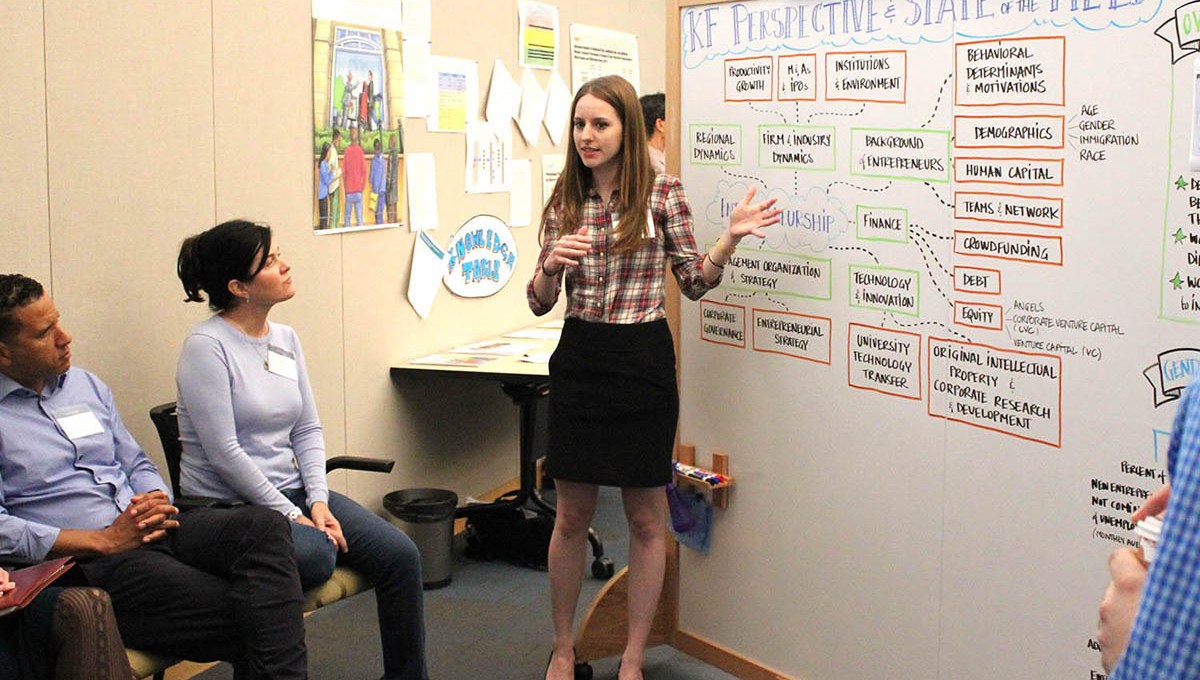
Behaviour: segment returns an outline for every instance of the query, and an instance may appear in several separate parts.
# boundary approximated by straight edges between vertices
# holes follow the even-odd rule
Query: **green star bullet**
[[[1175,240],[1175,244],[1181,243],[1185,238],[1185,234],[1181,227],[1173,235]]]
[[[1177,290],[1181,289],[1182,285],[1182,280],[1178,272],[1177,272],[1173,278],[1169,280],[1173,285],[1173,289]]]
[[[1187,185],[1187,180],[1182,176],[1180,176],[1175,183],[1178,189],[1183,190],[1181,189],[1186,189]]]

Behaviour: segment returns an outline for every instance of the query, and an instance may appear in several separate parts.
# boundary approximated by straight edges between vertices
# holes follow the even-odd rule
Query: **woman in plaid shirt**
[[[555,640],[545,678],[551,680],[574,678],[573,619],[582,583],[588,527],[595,509],[599,485],[620,487],[630,532],[629,631],[618,680],[638,680],[663,578],[666,544],[664,487],[672,477],[671,458],[678,414],[674,348],[664,306],[665,264],[669,263],[683,293],[694,301],[719,284],[723,270],[741,239],[780,221],[774,200],[752,204],[753,188],[731,214],[729,226],[708,253],[698,253],[692,229],[692,214],[679,178],[654,173],[647,150],[641,106],[632,85],[618,76],[605,76],[583,84],[572,103],[573,145],[568,146],[566,165],[543,212],[539,264],[526,289],[530,308],[539,316],[554,308],[564,282],[567,300],[562,338],[550,362],[549,447],[546,470],[557,486],[557,517],[548,555]]]

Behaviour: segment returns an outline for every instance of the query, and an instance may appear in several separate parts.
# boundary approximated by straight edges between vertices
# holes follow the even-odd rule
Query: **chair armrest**
[[[174,505],[181,513],[196,508],[214,508],[225,509],[239,507],[246,504],[244,502],[236,500],[197,496],[180,496],[174,499]]]
[[[326,460],[326,472],[340,469],[388,473],[393,469],[395,461],[376,458],[353,456],[337,456]]]

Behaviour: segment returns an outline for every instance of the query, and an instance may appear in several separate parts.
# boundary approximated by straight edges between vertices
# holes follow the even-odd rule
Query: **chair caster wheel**
[[[593,577],[600,580],[606,580],[611,578],[614,574],[614,565],[611,559],[602,556],[594,559],[591,566],[591,569]]]
[[[583,662],[585,663],[576,663],[574,669],[574,673],[576,680],[592,680],[593,676],[593,670],[589,663]]]

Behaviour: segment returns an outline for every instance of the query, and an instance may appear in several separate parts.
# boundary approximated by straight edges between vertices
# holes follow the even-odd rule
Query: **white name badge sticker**
[[[647,208],[646,214],[647,232],[647,239],[654,239],[656,233],[653,213],[651,208]],[[614,227],[614,232],[618,231],[620,220],[620,214],[615,212],[612,215]]]
[[[280,348],[270,346],[268,350],[267,369],[272,373],[294,380],[298,379],[297,365],[294,356],[289,352]]]
[[[75,441],[85,437],[103,433],[104,429],[97,417],[87,406],[80,405],[68,407],[55,411],[53,416],[65,434],[70,440]]]

